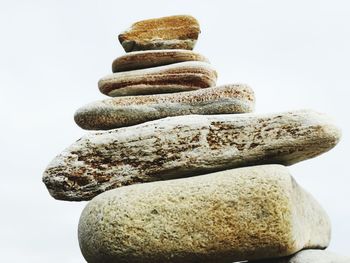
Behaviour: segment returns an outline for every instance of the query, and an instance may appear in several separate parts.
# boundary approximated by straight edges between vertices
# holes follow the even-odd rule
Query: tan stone
[[[255,263],[350,263],[350,257],[346,257],[338,255],[329,251],[316,249],[306,249],[308,250],[303,250],[291,256],[282,258],[269,259],[256,261],[250,261],[248,262]]]
[[[76,123],[84,129],[93,130],[103,130],[116,128],[133,125],[149,121],[166,117],[193,114],[218,114],[243,113],[253,111],[255,102],[253,90],[245,85],[226,85],[215,87],[192,91],[167,94],[137,96],[121,97],[113,98],[88,104],[79,109],[75,114],[74,118]]]
[[[145,20],[134,23],[129,29],[119,35],[118,38],[123,47],[126,52],[142,50],[167,49],[185,49],[192,50],[198,38],[200,32],[200,28],[198,22],[194,17],[186,15],[178,15],[176,16],[171,16]]]
[[[257,115],[253,114],[203,115],[190,115],[166,118],[124,128],[101,132],[89,133],[66,149],[51,162],[44,173],[43,180],[52,196],[58,199],[69,200],[87,200],[106,190],[130,184],[190,176],[239,167],[257,164],[275,163],[289,165],[317,156],[333,148],[340,139],[340,131],[325,115],[309,111],[297,111],[284,113]]]
[[[141,184],[119,188],[103,193],[92,200],[83,211],[80,219],[78,232],[80,247],[85,259],[90,263],[164,263],[198,263],[225,263],[260,258],[286,256],[305,248],[325,248],[330,242],[330,223],[327,215],[317,202],[294,181],[285,167],[277,165],[265,165],[231,170],[190,178]]]
[[[167,65],[181,62],[192,61],[200,61],[209,63],[208,59],[202,55],[189,50],[173,49],[168,50],[157,50],[139,51],[128,53],[114,60],[112,64],[112,72],[119,72],[140,69],[149,68],[159,66]]]
[[[152,68],[136,70],[125,72],[120,72],[109,75],[101,79],[98,84],[99,88],[102,93],[113,97],[118,96],[139,95],[143,95],[178,92],[193,90],[215,86],[217,77],[217,74],[215,70],[210,64],[203,62],[195,62],[184,62]]]

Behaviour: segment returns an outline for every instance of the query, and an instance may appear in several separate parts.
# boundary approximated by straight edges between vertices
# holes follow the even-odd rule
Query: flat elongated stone
[[[117,96],[138,95],[143,95],[178,92],[183,91],[196,90],[201,88],[205,88],[216,85],[217,73],[210,64],[203,62],[182,62],[169,65],[151,68],[111,74],[101,79],[98,84],[99,88],[102,93],[113,97]]]
[[[188,50],[173,49],[171,50],[158,50],[140,51],[128,53],[114,60],[112,64],[112,72],[119,72],[140,69],[155,67],[160,66],[182,62],[191,61],[200,61],[209,63],[208,59],[202,55]]]
[[[330,242],[330,223],[327,215],[317,202],[294,181],[285,167],[277,165],[266,165],[236,169],[190,178],[134,185],[112,190],[97,196],[86,206],[80,218],[78,234],[81,251],[88,263],[156,263],[160,262],[179,263],[213,263],[225,263],[260,258],[286,256],[305,248],[325,248]]]
[[[226,85],[215,87],[192,91],[167,94],[121,97],[95,102],[87,105],[79,109],[75,114],[74,118],[76,123],[84,129],[93,130],[103,130],[116,128],[133,125],[149,121],[166,117],[193,114],[218,114],[243,113],[253,111],[255,102],[253,91],[247,85]]]
[[[299,252],[294,255],[287,257],[281,258],[269,259],[257,261],[249,261],[252,263],[307,263],[350,263],[350,257],[347,257],[341,256],[326,250],[307,249]]]
[[[200,28],[198,22],[194,17],[186,15],[178,15],[176,16],[171,16],[145,20],[134,23],[129,29],[119,35],[118,38],[123,47],[126,52],[141,50],[168,49],[185,49],[192,50],[198,38],[200,32]]]
[[[206,115],[190,115],[166,118],[128,127],[102,132],[89,133],[69,147],[53,160],[44,173],[43,180],[52,196],[58,199],[69,200],[87,200],[104,191],[116,187],[137,183],[190,176],[249,165],[272,163],[290,165],[303,160],[314,157],[327,151],[336,145],[340,137],[340,131],[326,116],[312,111],[297,111],[284,113],[259,115],[253,114]]]

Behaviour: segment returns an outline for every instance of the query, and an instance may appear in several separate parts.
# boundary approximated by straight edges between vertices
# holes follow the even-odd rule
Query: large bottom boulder
[[[287,256],[306,248],[327,248],[330,238],[330,223],[327,215],[317,202],[295,182],[285,167],[280,165],[265,165],[229,170],[195,177],[131,185],[108,191],[94,198],[84,209],[79,222],[79,240],[82,253],[89,263],[156,263],[211,262],[221,263]]]

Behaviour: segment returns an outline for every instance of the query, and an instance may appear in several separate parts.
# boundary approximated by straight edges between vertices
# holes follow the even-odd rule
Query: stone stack
[[[179,262],[183,263],[210,262],[222,263],[249,260],[256,262],[295,262],[299,263],[324,262],[346,263],[350,260],[322,250],[329,245],[331,225],[327,214],[312,196],[300,187],[290,174],[286,166],[317,156],[333,148],[340,140],[340,131],[327,116],[313,111],[304,110],[267,114],[253,114],[255,100],[253,90],[245,85],[230,85],[216,86],[217,73],[203,55],[192,51],[201,30],[196,19],[190,16],[172,16],[137,22],[119,36],[119,40],[127,54],[115,59],[112,65],[113,74],[106,76],[99,81],[100,92],[114,98],[91,103],[78,110],[75,115],[75,122],[85,130],[108,130],[89,133],[66,149],[51,162],[44,173],[43,180],[52,196],[57,199],[72,201],[91,200],[81,214],[78,231],[80,247],[86,260],[91,263]]]

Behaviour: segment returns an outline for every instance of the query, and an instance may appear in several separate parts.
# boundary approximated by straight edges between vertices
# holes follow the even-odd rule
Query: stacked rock
[[[196,19],[190,16],[173,16],[136,22],[130,29],[119,35],[119,40],[127,54],[116,59],[112,66],[113,74],[99,80],[99,90],[112,98],[86,105],[76,112],[75,121],[80,127],[90,130],[109,130],[90,133],[73,144],[51,162],[44,173],[43,180],[52,196],[57,199],[72,201],[91,200],[81,214],[78,231],[80,248],[86,260],[91,263],[138,262],[211,262],[222,263],[246,260],[259,260],[253,262],[296,262],[300,263],[325,262],[346,263],[350,260],[322,250],[330,243],[330,222],[326,213],[313,197],[300,187],[289,173],[285,166],[317,156],[333,148],[340,139],[340,131],[326,115],[306,110],[261,115],[252,113],[255,101],[252,89],[245,85],[230,85],[216,86],[217,73],[204,56],[192,51],[201,30]]]

